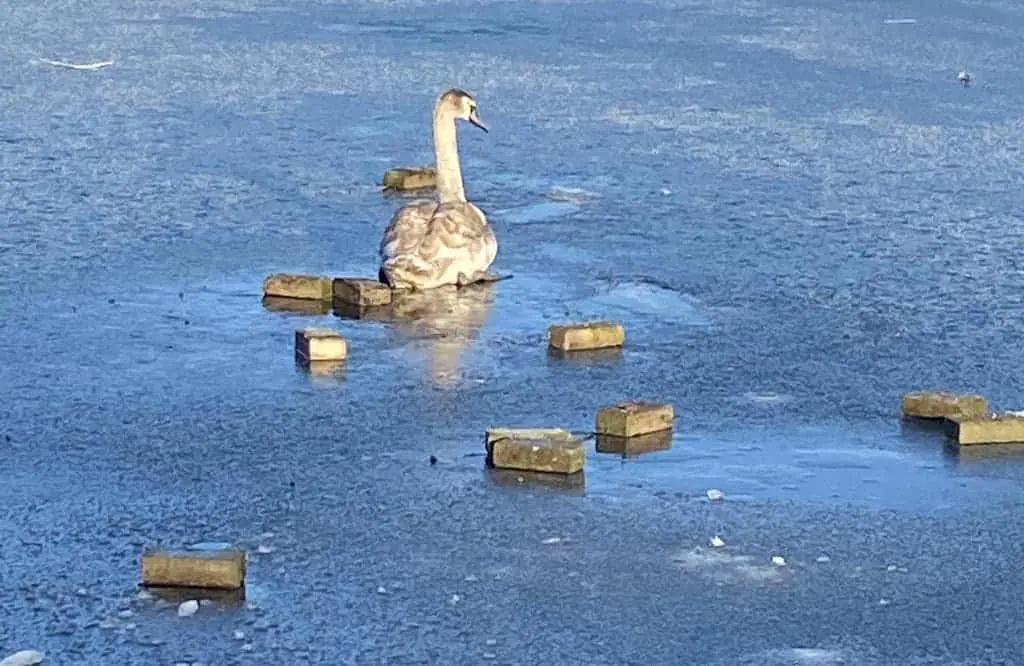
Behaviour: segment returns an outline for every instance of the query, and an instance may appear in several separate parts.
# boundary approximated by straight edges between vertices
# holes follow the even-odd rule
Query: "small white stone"
[[[831,561],[829,556],[825,555],[821,555],[816,558],[816,562],[821,563],[827,563]]]
[[[779,567],[786,566],[786,562],[783,556],[775,556],[771,557],[772,564]]]
[[[271,546],[262,544],[257,547],[257,553],[262,554],[268,554],[274,552],[275,549]]]
[[[31,650],[23,650],[12,654],[0,661],[0,666],[34,666],[42,662],[45,655],[39,651]]]
[[[449,600],[452,605],[456,604],[460,601],[461,597],[457,594],[453,594]]]
[[[81,587],[76,590],[76,594],[79,596],[88,596],[88,591],[83,587]]]
[[[177,615],[180,617],[186,617],[194,615],[199,609],[199,603],[195,600],[189,600],[180,604],[177,610]]]
[[[890,604],[891,602],[890,600],[883,598],[879,600],[879,605],[886,606]]]
[[[382,586],[378,586],[377,591],[377,593],[382,595],[387,593],[386,587]]]
[[[712,502],[724,500],[725,496],[724,492],[717,489],[710,489],[706,491],[707,498]]]
[[[233,639],[237,641],[239,641],[244,640],[245,636],[244,632],[240,630],[236,630],[233,634]]]
[[[719,548],[723,547],[726,545],[724,540],[720,536],[714,535],[710,540],[710,544],[712,547]]]
[[[893,572],[897,571],[898,567],[895,565],[890,565],[886,568],[887,572]]]

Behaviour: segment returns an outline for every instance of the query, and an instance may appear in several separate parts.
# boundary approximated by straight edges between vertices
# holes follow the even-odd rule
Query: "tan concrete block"
[[[279,273],[268,276],[263,282],[263,291],[265,296],[274,296],[298,299],[320,300],[331,301],[333,293],[332,281],[330,277]]]
[[[392,292],[391,288],[377,280],[373,280],[361,278],[334,278],[333,283],[333,298],[335,302],[361,307],[389,305],[392,300]]]
[[[142,584],[149,586],[208,588],[236,589],[244,585],[247,563],[246,552],[239,550],[227,549],[208,551],[175,551],[151,550],[144,553],[142,557]]]
[[[488,442],[488,463],[491,467],[560,474],[572,474],[583,470],[585,458],[585,450],[580,440],[576,439],[565,440],[556,438],[547,438],[525,439],[505,437]]]
[[[521,428],[495,427],[487,430],[485,437],[485,444],[489,446],[493,442],[498,439],[510,438],[515,439],[546,439],[556,441],[571,441],[575,439],[571,432],[565,429],[559,428]]]
[[[295,354],[297,359],[305,363],[328,361],[341,361],[347,357],[347,343],[341,335],[332,329],[311,327],[295,331]]]
[[[667,450],[671,448],[673,433],[671,429],[664,429],[659,431],[628,437],[600,434],[596,435],[595,450],[599,453],[617,454],[625,457],[632,457],[648,453]]]
[[[959,446],[966,446],[990,444],[997,444],[1024,443],[1024,413],[1006,412],[996,412],[979,415],[951,415],[945,418],[951,427],[951,435]]]
[[[436,172],[434,168],[428,167],[417,167],[413,168],[393,168],[385,172],[382,183],[386,190],[397,190],[401,191],[423,189],[436,187]]]
[[[623,346],[625,338],[624,327],[620,324],[607,321],[595,321],[572,324],[552,325],[549,329],[549,347],[566,351],[589,350]]]
[[[639,401],[633,401],[603,408],[596,415],[595,433],[620,437],[631,437],[673,428],[674,412],[672,405]]]
[[[959,394],[947,392],[938,392],[923,391],[906,393],[901,396],[901,412],[903,416],[909,417],[934,419],[957,415],[980,415],[987,413],[987,405],[986,400],[983,396],[974,394]]]
[[[331,313],[332,301],[302,299],[277,296],[264,296],[262,300],[263,307],[271,311],[310,315],[321,315]]]

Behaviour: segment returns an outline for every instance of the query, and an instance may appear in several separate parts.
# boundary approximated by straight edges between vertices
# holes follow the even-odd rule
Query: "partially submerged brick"
[[[967,446],[991,444],[1024,444],[1024,413],[1010,412],[991,412],[979,415],[951,415],[946,418],[946,422],[950,424],[952,437],[958,446]]]
[[[573,474],[583,469],[585,458],[585,451],[581,441],[577,439],[502,437],[487,442],[488,455],[487,460],[490,467],[559,474]]]
[[[142,555],[142,583],[147,586],[233,589],[243,587],[246,571],[246,552],[234,549],[223,550],[181,551],[149,550]]]
[[[624,343],[625,338],[624,327],[620,324],[608,321],[595,321],[571,324],[552,325],[549,329],[549,347],[565,351],[588,350],[621,347]]]
[[[916,418],[937,419],[960,415],[968,416],[985,414],[987,410],[987,404],[984,396],[973,394],[961,394],[938,391],[933,392],[923,391],[906,393],[901,396],[901,412],[903,416]]]
[[[391,322],[394,318],[392,306],[359,306],[336,300],[333,303],[333,313],[336,317],[348,319],[364,320],[386,322]]]
[[[556,348],[549,345],[547,349],[547,355],[550,359],[554,359],[561,363],[577,364],[593,366],[594,365],[616,363],[623,359],[623,350],[622,346],[584,350],[565,350]]]
[[[246,597],[245,586],[236,589],[216,588],[208,588],[146,585],[146,590],[156,598],[177,605],[190,600],[198,600],[211,601],[219,605],[229,607],[236,607],[244,604]]]
[[[389,286],[377,280],[358,278],[334,278],[333,283],[333,301],[360,307],[382,306],[390,304],[392,300],[392,291]]]
[[[347,343],[341,335],[332,329],[311,327],[295,331],[295,353],[297,360],[307,363],[330,361],[343,361],[347,356]]]
[[[639,401],[632,401],[603,408],[597,412],[596,418],[595,433],[603,435],[610,435],[620,437],[631,437],[673,428],[674,412],[672,405]]]
[[[420,167],[416,168],[393,168],[385,172],[382,183],[386,190],[416,190],[436,187],[436,172],[434,168],[428,167]]]
[[[263,291],[265,296],[272,296],[323,301],[332,301],[333,291],[332,279],[325,276],[306,275],[282,273],[277,273],[266,277],[263,282]]]
[[[570,474],[554,474],[514,469],[488,468],[490,479],[499,485],[512,486],[530,486],[551,487],[566,490],[581,490],[585,485],[585,470]]]
[[[345,361],[306,361],[301,363],[302,367],[312,376],[317,377],[332,377],[340,379],[343,378],[345,370]]]
[[[488,447],[496,440],[508,438],[517,439],[545,439],[555,441],[573,441],[575,438],[570,431],[560,428],[520,428],[497,427],[486,430],[485,442]]]
[[[310,315],[322,315],[330,312],[332,305],[330,301],[320,300],[314,300],[265,295],[262,300],[263,307],[269,310],[277,312],[285,312]]]
[[[631,457],[654,452],[667,450],[671,448],[673,434],[671,429],[665,429],[655,432],[629,437],[600,434],[596,435],[595,450],[599,453],[617,454],[625,457]]]

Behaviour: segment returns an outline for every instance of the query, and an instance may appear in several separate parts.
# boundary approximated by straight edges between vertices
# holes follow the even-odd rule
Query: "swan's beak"
[[[488,127],[484,123],[479,117],[475,108],[470,112],[469,120],[472,124],[486,132],[489,132]]]

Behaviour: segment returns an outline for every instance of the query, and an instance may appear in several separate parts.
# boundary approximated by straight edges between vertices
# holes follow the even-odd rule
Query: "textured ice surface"
[[[0,576],[11,611],[0,620],[0,645],[37,647],[57,663],[480,663],[485,650],[499,663],[958,664],[1013,662],[1023,649],[1017,626],[1021,454],[985,451],[952,455],[935,429],[898,423],[899,393],[929,387],[982,392],[1000,408],[1024,408],[1021,191],[1024,6],[1008,0],[817,2],[803,0],[483,1],[14,0],[0,4],[0,219]],[[267,311],[259,303],[259,281],[275,270],[373,276],[380,231],[406,198],[380,195],[379,178],[392,166],[430,163],[429,109],[438,92],[455,84],[474,93],[492,132],[460,131],[467,191],[491,216],[501,244],[495,269],[515,276],[478,295],[420,304],[392,323]],[[495,424],[553,425],[588,431],[597,408],[630,397],[672,402],[678,416],[672,449],[635,458],[590,454],[585,490],[570,492],[495,479],[482,469],[481,434]],[[280,536],[252,565],[251,609],[199,613],[187,627],[150,605],[126,621],[116,615],[134,598],[141,547],[227,540],[246,543],[269,529]],[[628,332],[622,353],[564,359],[546,354],[546,329],[552,322],[617,318]],[[338,372],[312,377],[297,371],[291,354],[295,327],[333,325],[350,341],[351,358]],[[683,544],[703,544],[720,533],[730,557],[751,557],[754,573],[787,578],[780,586],[745,583],[734,559],[723,567],[738,583],[716,580],[701,560],[671,561]],[[114,64],[92,71],[56,67],[39,60]],[[727,493],[723,503],[690,500],[713,486]],[[553,535],[567,540],[538,552],[533,545]],[[769,565],[777,552],[790,564],[782,573]],[[969,88],[955,81],[962,68],[975,76]],[[833,564],[806,568],[825,551]]]

